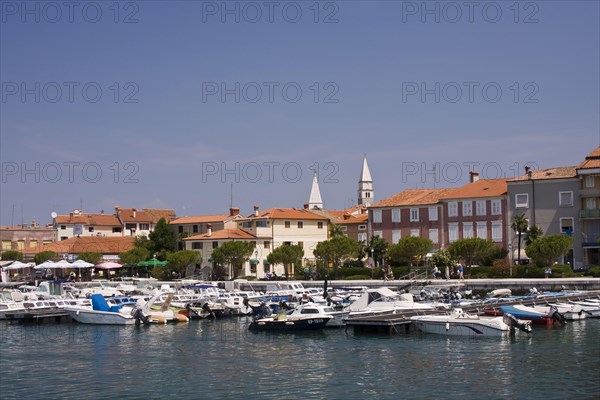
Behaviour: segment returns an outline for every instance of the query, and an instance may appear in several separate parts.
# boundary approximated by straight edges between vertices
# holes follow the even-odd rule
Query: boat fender
[[[447,332],[450,328],[450,325],[448,321],[445,326]]]

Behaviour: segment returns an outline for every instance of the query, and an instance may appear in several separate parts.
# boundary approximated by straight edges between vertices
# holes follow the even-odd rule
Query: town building
[[[205,234],[209,231],[209,225],[212,232],[219,231],[225,229],[232,229],[237,227],[236,221],[241,217],[239,208],[231,207],[228,214],[223,214],[205,215],[180,217],[173,220],[170,223],[174,230],[179,240],[178,242],[179,249],[182,250],[186,248],[185,244],[182,240],[188,237]]]
[[[101,253],[103,261],[108,261],[119,262],[119,254],[133,249],[135,245],[135,237],[130,236],[122,237],[91,237],[74,237],[42,246],[38,252],[47,251],[53,251],[66,260],[73,261],[82,253],[89,252]]]
[[[580,203],[579,220],[578,220],[581,231],[582,247],[582,264],[586,266],[591,265],[600,265],[600,256],[599,252],[600,246],[600,147],[598,147],[587,155],[584,161],[577,166],[576,171],[580,182],[579,195],[579,199],[574,200]]]
[[[57,230],[50,225],[46,226],[40,226],[35,220],[29,225],[7,226],[0,227],[0,234],[1,248],[2,252],[8,250],[15,250],[23,253],[25,259],[28,261],[34,257],[31,255],[36,253],[44,246],[57,241]]]

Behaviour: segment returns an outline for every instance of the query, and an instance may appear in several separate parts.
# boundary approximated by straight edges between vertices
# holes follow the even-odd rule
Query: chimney
[[[257,217],[258,217],[259,213],[259,207],[260,206],[256,205],[254,207],[254,216]]]
[[[212,236],[212,224],[208,223],[210,224],[207,224],[207,236]]]
[[[137,211],[134,207],[132,210],[133,218],[136,218],[137,214]]]
[[[473,183],[479,180],[479,173],[475,171],[470,171],[470,183]]]
[[[230,216],[234,216],[239,215],[239,208],[235,208],[231,207],[229,211],[230,211],[229,214]]]
[[[310,209],[309,208],[309,204],[308,203],[304,203],[303,208],[306,210]]]

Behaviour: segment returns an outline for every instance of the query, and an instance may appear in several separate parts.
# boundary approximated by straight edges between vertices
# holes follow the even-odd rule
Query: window
[[[256,221],[256,227],[260,227],[263,228],[268,227],[268,221],[264,220],[258,220],[260,221]]]
[[[410,236],[417,237],[421,236],[420,235],[420,230],[418,229],[411,229],[410,234]]]
[[[61,236],[60,240],[63,241],[63,240],[67,240],[69,238],[66,236]]]
[[[458,203],[456,202],[449,202],[448,205],[448,216],[450,217],[454,217],[458,216]]]
[[[285,221],[284,223],[284,227],[286,228],[290,228],[291,224],[290,221]]]
[[[17,243],[17,248],[20,252],[21,251],[25,249],[25,241],[23,240],[18,240]]]
[[[178,226],[178,233],[181,233],[179,234],[183,233],[184,229],[183,226],[179,225],[181,226]]]
[[[323,227],[323,222],[319,221],[317,224],[318,229],[322,229]]]
[[[586,176],[586,186],[587,188],[591,188],[595,187],[595,181],[594,176]]]
[[[515,207],[518,208],[528,208],[528,194],[516,194],[515,197]]]
[[[11,250],[11,241],[9,240],[3,240],[2,243],[2,250]]]
[[[264,249],[270,249],[270,241],[264,241],[263,245]]]
[[[458,240],[458,224],[456,223],[450,223],[449,225],[448,223],[449,242],[453,242]]]
[[[61,225],[60,229],[62,230],[66,230],[66,225]]]
[[[462,203],[462,215],[465,216],[471,216],[472,214],[472,203],[471,201],[467,201]]]
[[[473,223],[463,223],[463,239],[473,238]]]
[[[439,242],[438,233],[438,229],[430,229],[429,232],[429,238],[434,244],[438,244]]]
[[[203,246],[203,243],[201,242],[193,242],[192,245],[192,249],[195,250],[202,250]]]
[[[438,208],[436,207],[429,207],[429,220],[432,221],[437,221],[438,219]]]
[[[143,223],[139,225],[141,231],[142,230],[150,230],[150,224],[144,223]]]
[[[485,222],[477,222],[477,230],[476,235],[477,233],[477,238],[483,239],[487,240],[487,223]]]
[[[219,241],[213,241],[212,244],[212,248],[214,249],[218,248],[219,243],[217,242]]]
[[[127,223],[125,227],[126,230],[136,230],[137,226],[137,224],[133,223]]]
[[[303,227],[303,221],[298,221],[297,223],[297,227],[298,229],[302,229]]]
[[[373,234],[374,238],[375,236],[379,236],[381,239],[383,236],[382,231],[374,231]]]
[[[413,222],[418,222],[419,220],[419,209],[417,208],[411,208],[410,211],[410,221]]]
[[[562,233],[568,236],[573,236],[573,225],[574,221],[573,218],[560,218],[560,222],[561,232]]]
[[[367,240],[367,234],[365,233],[358,233],[358,236],[357,237],[358,241],[366,242]]]
[[[481,216],[486,215],[486,201],[484,200],[479,200],[477,201],[476,202],[476,215]]]
[[[492,222],[492,240],[497,242],[502,241],[502,223],[500,222]]]
[[[243,222],[242,227],[248,229],[248,228],[252,228],[253,224],[253,222],[251,221],[245,221],[247,222]]]
[[[394,208],[396,209],[392,209],[392,222],[401,222],[400,209]]]
[[[120,233],[122,232],[122,228],[120,227],[113,227],[112,229],[112,233]]]
[[[198,225],[193,225],[192,228],[192,232],[194,233],[198,233],[199,229],[198,230]],[[142,229],[144,228],[139,228]]]
[[[94,232],[94,228],[95,229],[93,226],[89,226],[91,227],[88,227],[88,232],[90,232],[90,233]]]
[[[340,229],[342,232],[346,232],[347,230],[347,226],[345,225],[339,225]]]
[[[586,198],[586,209],[588,210],[592,210],[596,209],[596,199],[594,198]]]
[[[393,230],[392,233],[392,243],[394,244],[398,243],[401,238],[401,231],[399,230]]]
[[[29,246],[31,249],[35,249],[38,248],[39,242],[36,240],[31,240]]]
[[[381,223],[382,221],[382,217],[381,210],[373,210],[373,223]]]
[[[297,245],[303,248],[304,246],[304,242],[300,241],[299,242],[298,240]]]
[[[497,199],[495,199],[491,201],[491,208],[492,215],[501,215],[501,200]]]
[[[562,207],[572,207],[573,205],[573,192],[571,191],[565,191],[563,192],[559,192],[559,206]]]

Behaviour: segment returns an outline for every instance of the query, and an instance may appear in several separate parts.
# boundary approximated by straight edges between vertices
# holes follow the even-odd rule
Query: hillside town
[[[315,254],[318,245],[337,235],[343,235],[363,244],[363,256],[357,261],[370,268],[385,266],[384,256],[375,254],[373,240],[378,237],[388,244],[397,244],[403,237],[418,237],[430,240],[433,246],[429,255],[460,240],[476,238],[491,241],[497,249],[504,249],[506,261],[512,265],[529,262],[525,243],[521,244],[521,233],[527,234],[527,228],[536,227],[542,236],[560,234],[572,238],[571,248],[555,262],[570,266],[574,271],[600,265],[600,146],[571,165],[537,169],[526,166],[523,174],[515,178],[490,179],[480,178],[478,171],[471,171],[467,183],[459,187],[406,189],[379,201],[375,190],[377,183],[371,175],[366,155],[360,169],[355,206],[340,210],[328,208],[322,200],[318,177],[314,176],[306,202],[300,208],[288,203],[277,208],[261,209],[260,205],[241,205],[253,211],[243,214],[238,207],[231,207],[222,214],[179,216],[172,209],[126,208],[115,206],[114,210],[93,213],[81,210],[52,214],[52,221],[42,226],[35,220],[29,224],[0,227],[3,263],[11,263],[5,255],[19,253],[25,262],[31,262],[38,253],[52,251],[65,260],[75,261],[81,253],[100,253],[102,262],[122,262],[121,255],[134,249],[140,238],[150,235],[162,219],[168,224],[176,237],[176,250],[190,250],[198,253],[197,262],[183,274],[194,274],[210,279],[219,263],[213,259],[213,252],[229,242],[251,242],[253,251],[235,267],[225,266],[224,278],[251,277],[262,279],[289,274],[284,264],[269,263],[269,255],[281,246],[293,245],[302,248],[299,269],[314,269],[320,260]],[[527,220],[524,232],[514,228],[516,217]]]

